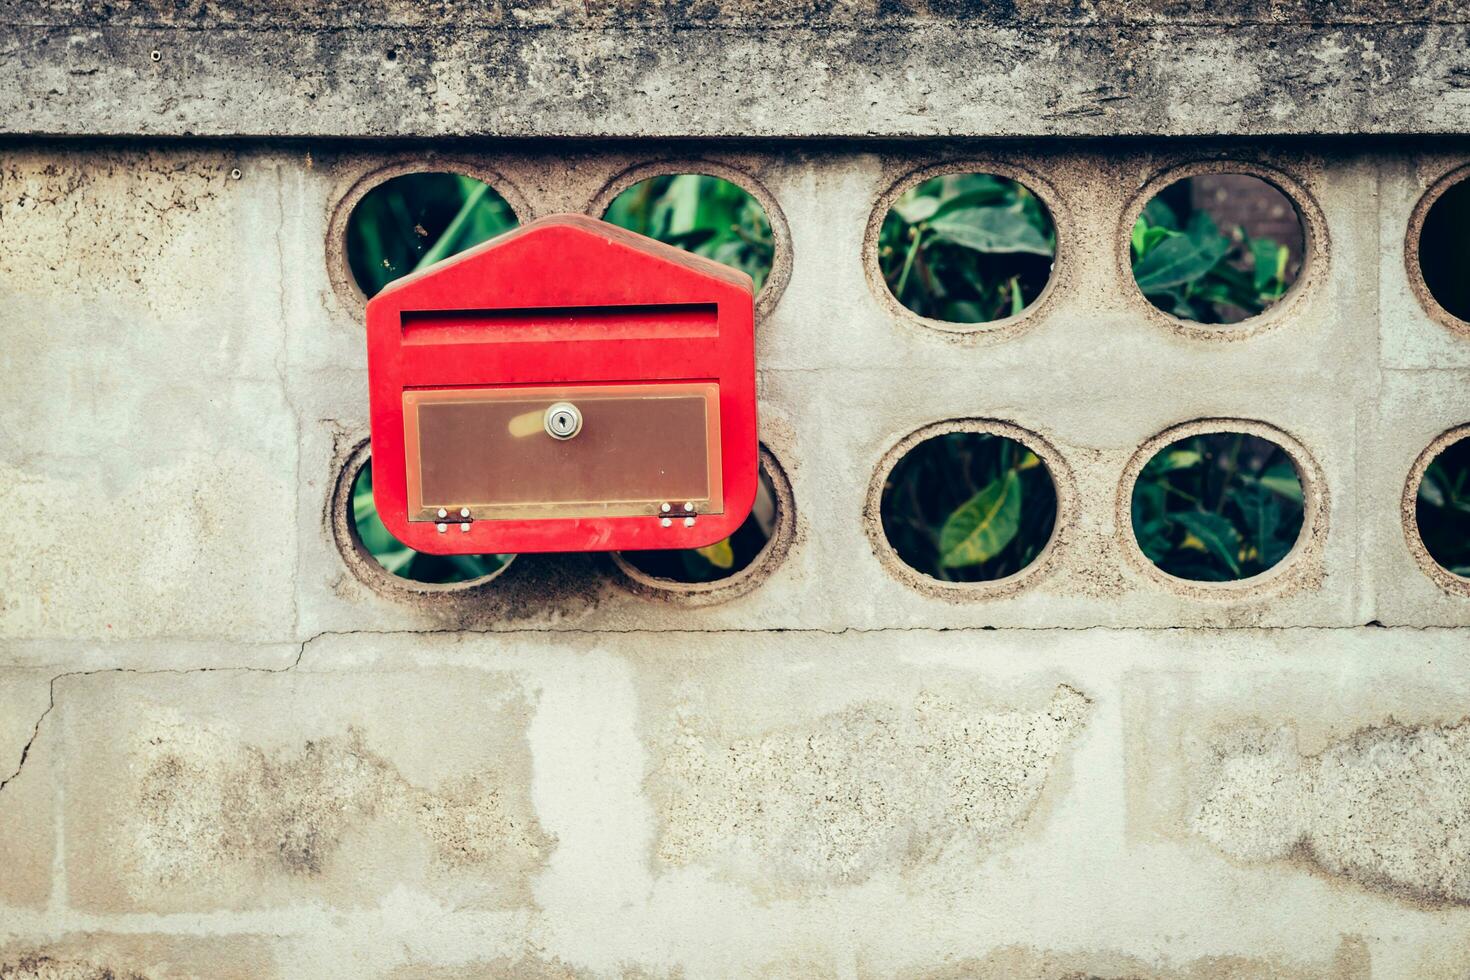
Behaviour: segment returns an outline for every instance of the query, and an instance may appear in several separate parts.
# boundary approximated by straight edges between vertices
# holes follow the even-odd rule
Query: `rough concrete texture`
[[[972,958],[916,975],[921,980],[1046,980],[1101,977],[1134,980],[1311,980],[1343,980],[1372,977],[1366,944],[1357,938],[1344,940],[1328,961],[1296,964],[1233,956],[1205,957],[1181,963],[1150,963],[1133,957],[1104,953],[1073,954],[1022,947],[1003,947],[981,958]]]
[[[1470,906],[1426,896],[1467,860],[1464,839],[1429,830],[1425,816],[1464,811],[1464,764],[1395,733],[1376,744],[1372,760],[1331,748],[1393,711],[1411,732],[1465,702],[1464,642],[1456,630],[1112,630],[637,633],[359,634],[317,638],[288,671],[103,671],[63,679],[22,778],[0,793],[6,828],[57,842],[44,904],[0,904],[0,948],[149,975],[167,939],[208,955],[225,944],[259,940],[262,975],[914,977],[1460,977],[1470,965]],[[1318,793],[1317,842],[1351,840],[1346,824],[1371,818],[1375,837],[1335,865],[1231,853],[1202,832],[1199,815],[1221,777],[1221,733],[1295,725],[1302,757],[1336,760],[1367,788]],[[474,799],[498,799],[466,812],[447,839],[479,841],[469,852],[446,847],[431,810],[485,771]],[[1351,862],[1386,843],[1400,850],[1387,888]],[[1374,779],[1416,766],[1416,804],[1397,807]],[[56,801],[9,810],[14,787],[51,785]],[[138,942],[127,957],[106,944],[120,931]],[[1249,826],[1215,833],[1237,847],[1255,831]],[[668,860],[674,834],[691,843]]]
[[[417,136],[872,136],[1433,133],[1464,132],[1470,122],[1470,29],[1463,5],[1448,0],[1412,5],[1385,0],[1073,3],[1068,0],[803,0],[770,4],[637,0],[419,4],[404,2],[296,4],[277,0],[242,4],[8,2],[0,22],[0,118],[5,132],[23,134],[412,137]]]
[[[190,980],[206,976],[214,980],[246,980],[270,975],[275,966],[267,944],[260,936],[188,938],[146,933],[136,934],[75,933],[42,945],[23,942],[0,944],[0,980]]]
[[[1190,823],[1193,830],[1232,856],[1250,862],[1299,856],[1329,873],[1423,900],[1470,905],[1470,718],[1439,726],[1408,726],[1392,723],[1362,730],[1310,757],[1301,756],[1290,729],[1237,731],[1217,744],[1218,762]]]
[[[1470,160],[1467,141],[483,143],[380,149],[316,139],[288,144],[13,142],[0,148],[0,465],[0,976],[1292,977],[1456,978],[1470,974],[1469,587],[1425,573],[1406,537],[1401,508],[1406,480],[1427,445],[1470,418],[1470,339],[1419,302],[1404,245],[1420,197]],[[479,589],[412,591],[352,559],[336,491],[368,428],[361,302],[341,270],[338,203],[394,168],[455,169],[488,177],[526,217],[589,210],[649,170],[726,173],[762,196],[790,275],[759,300],[760,436],[791,482],[794,530],[761,579],[689,604],[630,586],[606,556],[523,556]],[[1249,420],[1299,452],[1320,518],[1278,575],[1215,592],[1162,581],[1135,562],[1119,503],[1139,451],[1173,427],[1206,419]],[[1043,443],[1064,503],[1056,540],[1034,576],[993,588],[946,590],[905,575],[875,536],[870,493],[894,447],[923,426],[966,419],[1013,427]],[[989,329],[941,330],[892,305],[864,247],[886,200],[920,176],[952,168],[1013,173],[1038,192],[1056,219],[1060,243],[1051,289],[1028,313]],[[1301,285],[1269,314],[1237,331],[1192,330],[1156,313],[1126,280],[1126,229],[1150,192],[1201,168],[1258,171],[1294,195],[1313,244]],[[1300,23],[1306,8],[1280,4],[1224,10],[1096,6],[1106,31],[1243,30]],[[95,42],[121,31],[183,33],[217,8],[118,5]],[[350,22],[439,17],[438,7],[323,7],[312,15],[343,46],[364,35]],[[1342,8],[1338,29],[1392,36],[1384,6]],[[257,40],[286,14],[268,4],[229,12]],[[943,10],[893,11],[915,34],[954,27]],[[16,23],[102,16],[76,4],[17,14]],[[387,84],[369,112],[419,125]],[[590,8],[614,32],[658,11]],[[1430,86],[1416,113],[1458,112]],[[171,126],[191,111],[186,99],[149,117]],[[295,119],[264,90],[258,112]],[[427,55],[405,47],[384,78]],[[460,101],[440,89],[446,127]],[[1351,102],[1323,103],[1352,126]],[[223,97],[201,72],[199,98]]]
[[[156,675],[95,687],[88,683],[58,709],[63,737],[89,743],[106,731],[106,740],[68,771],[84,794],[109,801],[106,806],[67,807],[65,833],[78,860],[67,893],[78,906],[196,910],[215,907],[252,907],[314,894],[352,903],[410,882],[488,907],[529,902],[526,877],[545,861],[554,842],[537,824],[528,801],[530,764],[523,741],[527,703],[513,682],[494,676],[461,680],[452,695],[432,671],[388,673],[375,685],[340,677],[324,685],[285,671],[237,677],[228,672],[198,677],[188,705],[178,705],[170,678]],[[226,701],[235,707],[228,718],[220,718],[214,707]]]
[[[650,791],[667,818],[655,851],[661,863],[676,867],[698,862],[728,866],[751,888],[862,883],[881,871],[900,872],[932,864],[942,853],[954,861],[960,852],[986,853],[1005,841],[1031,814],[1060,751],[1084,722],[1089,701],[1078,691],[1062,685],[1040,708],[986,713],[960,703],[974,698],[923,691],[908,704],[864,703],[814,721],[755,736],[719,737],[717,727],[698,717],[682,716],[659,769],[652,775]]]
[[[126,154],[94,168],[72,153],[3,153],[0,160],[0,277],[6,289],[6,388],[0,411],[3,446],[14,475],[0,486],[0,507],[39,517],[8,527],[1,562],[0,632],[13,637],[149,637],[167,633],[261,641],[288,638],[293,527],[280,519],[294,497],[294,421],[283,396],[282,297],[248,287],[239,260],[274,234],[258,222],[280,205],[232,192],[227,161],[190,153]],[[242,561],[235,533],[273,524],[275,546]],[[130,451],[151,443],[157,451],[145,467],[124,461]],[[64,552],[36,558],[64,538]]]
[[[50,713],[52,684],[49,670],[0,670],[0,832],[0,903],[10,906],[43,907],[50,893],[54,848],[48,815],[55,805],[51,780],[35,776],[48,770],[51,745],[38,739],[40,725]]]

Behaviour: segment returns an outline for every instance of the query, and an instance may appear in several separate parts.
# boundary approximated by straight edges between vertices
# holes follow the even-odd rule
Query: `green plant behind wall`
[[[987,581],[1006,577],[1029,565],[1049,542],[1055,524],[1057,499],[1051,478],[1037,456],[1018,442],[988,433],[958,432],[935,436],[920,443],[899,460],[885,482],[880,508],[885,536],[898,555],[911,567],[941,581]]]
[[[1290,285],[1290,251],[1286,246],[1266,237],[1251,237],[1242,226],[1227,234],[1221,232],[1213,218],[1203,210],[1191,211],[1184,220],[1159,196],[1149,201],[1131,231],[1130,242],[1133,275],[1140,289],[1155,306],[1183,319],[1204,323],[1234,323],[1260,313],[1279,299]]]
[[[370,190],[352,211],[347,227],[347,258],[359,287],[371,298],[391,281],[487,240],[518,225],[508,203],[485,183],[467,176],[450,173],[415,173],[394,177]]]
[[[349,266],[363,293],[370,298],[396,279],[469,248],[516,226],[517,221],[507,202],[484,182],[454,173],[415,173],[396,176],[371,189],[351,212],[346,232],[346,254]],[[486,575],[504,565],[505,556],[435,556],[415,551],[393,538],[379,519],[372,496],[371,467],[363,467],[353,486],[351,517],[364,548],[388,571],[406,579],[429,583],[460,582]]]
[[[1304,496],[1297,470],[1283,449],[1266,440],[1239,433],[1217,433],[1186,438],[1163,449],[1145,465],[1135,485],[1132,500],[1132,526],[1143,554],[1168,574],[1191,580],[1226,581],[1250,577],[1268,570],[1284,558],[1298,539],[1304,519]]]
[[[703,174],[662,175],[639,182],[618,195],[608,207],[604,221],[739,269],[750,275],[759,291],[771,271],[774,254],[774,241],[768,218],[757,200],[747,191],[731,182]]]
[[[1444,568],[1457,575],[1470,577],[1470,439],[1463,439],[1449,446],[1429,464],[1420,483],[1416,504],[1416,520],[1421,538],[1431,557]]]
[[[877,243],[880,268],[890,291],[903,305],[922,316],[953,322],[979,323],[1015,315],[1036,299],[1048,280],[1055,247],[1055,231],[1049,214],[1033,193],[1016,181],[988,174],[952,174],[933,178],[902,194],[885,217]]]

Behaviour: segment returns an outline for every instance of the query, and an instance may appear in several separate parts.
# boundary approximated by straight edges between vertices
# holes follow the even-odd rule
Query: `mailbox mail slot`
[[[747,516],[754,499],[757,476],[752,283],[745,274],[584,216],[555,216],[525,226],[388,286],[367,304],[375,503],[388,530],[411,548],[438,554],[697,547],[728,537]]]

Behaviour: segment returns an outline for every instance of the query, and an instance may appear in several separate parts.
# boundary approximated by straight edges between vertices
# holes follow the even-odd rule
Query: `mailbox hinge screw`
[[[692,527],[695,525],[696,521],[694,517],[691,516],[684,519],[684,527]]]
[[[687,513],[691,513],[695,510],[695,505],[691,502],[685,502],[683,505],[683,510]]]
[[[669,517],[665,517],[661,519],[661,526],[667,528],[672,526],[672,521]]]
[[[459,512],[459,516],[463,519],[469,519],[471,515],[470,509],[466,507],[462,507]]]
[[[447,517],[449,512],[444,508],[439,508],[437,512],[437,516],[442,519]]]
[[[471,526],[470,522],[462,522],[460,525],[461,532],[468,532]]]
[[[447,525],[444,523],[439,523],[436,525],[438,533],[445,533],[447,530]]]
[[[672,507],[670,503],[665,502],[661,505],[660,510],[664,513],[668,513],[671,511]]]

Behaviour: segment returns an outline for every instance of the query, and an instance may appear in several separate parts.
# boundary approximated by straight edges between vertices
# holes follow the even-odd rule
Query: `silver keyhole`
[[[544,416],[544,428],[549,435],[558,440],[569,440],[580,432],[583,421],[581,412],[576,406],[568,402],[558,402],[548,407]]]

